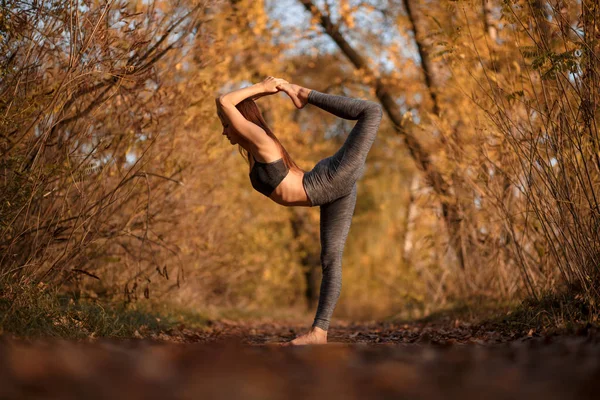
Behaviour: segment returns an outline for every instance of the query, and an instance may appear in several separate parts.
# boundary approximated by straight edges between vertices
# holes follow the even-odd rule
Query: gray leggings
[[[341,290],[342,278],[342,257],[356,203],[357,186],[356,181],[363,175],[367,155],[375,139],[383,113],[380,105],[372,101],[327,94],[312,90],[308,96],[308,102],[341,118],[358,121],[350,132],[341,148],[332,156],[323,159],[316,164],[313,169],[303,175],[303,184],[312,206],[320,206],[320,228],[322,277],[319,301],[315,319],[312,326],[327,330]]]

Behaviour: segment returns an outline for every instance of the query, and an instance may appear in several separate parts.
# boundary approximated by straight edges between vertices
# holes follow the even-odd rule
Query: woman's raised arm
[[[219,97],[218,99],[221,104],[229,103],[234,106],[249,97],[256,98],[276,93],[280,91],[277,86],[288,82],[286,80],[269,76],[263,81],[254,85],[235,90]]]
[[[270,77],[263,82],[237,90],[216,98],[217,112],[221,118],[225,117],[237,132],[248,141],[256,148],[262,145],[269,144],[271,140],[266,133],[263,128],[245,118],[237,108],[236,105],[248,97],[259,94],[266,93],[276,93],[280,90],[276,86],[286,81],[282,79],[278,79]]]

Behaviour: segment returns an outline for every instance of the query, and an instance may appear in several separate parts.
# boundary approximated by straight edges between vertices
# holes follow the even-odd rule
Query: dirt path
[[[531,338],[541,336],[534,331],[512,330],[496,326],[469,323],[456,320],[443,320],[434,322],[388,323],[379,322],[363,323],[341,322],[339,320],[332,324],[328,333],[328,344],[360,343],[365,344],[430,344],[447,345],[464,343],[493,344],[510,342],[518,339],[527,340]],[[310,324],[295,322],[248,322],[220,320],[222,321],[211,321],[207,329],[202,331],[189,329],[181,327],[162,334],[153,336],[155,340],[199,343],[228,341],[251,345],[267,345],[287,342],[308,331]],[[587,331],[582,331],[581,335],[587,335]]]
[[[335,324],[330,328],[329,345],[323,346],[282,347],[276,345],[306,331],[306,324],[232,323],[214,321],[206,330],[196,331],[181,327],[149,339],[120,341],[100,339],[92,343],[80,343],[54,340],[29,343],[5,339],[0,342],[0,399],[35,398],[70,399],[297,399],[318,398],[341,399],[511,399],[516,398],[543,399],[598,398],[600,386],[600,336],[594,328],[583,329],[578,336],[539,336],[532,332],[491,331],[487,326],[473,326],[459,322],[440,324]]]

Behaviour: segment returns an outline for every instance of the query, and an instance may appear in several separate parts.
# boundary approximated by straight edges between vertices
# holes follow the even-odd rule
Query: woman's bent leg
[[[362,174],[368,153],[376,137],[382,117],[382,107],[377,103],[366,100],[354,99],[347,97],[327,94],[312,90],[308,96],[308,102],[325,110],[339,117],[358,121],[350,132],[343,145],[334,155],[319,162],[312,171],[308,172],[305,177],[307,192],[313,201],[313,205],[320,205],[349,192],[352,186]]]
[[[319,300],[313,327],[318,327],[324,330],[328,330],[331,317],[340,295],[342,282],[342,258],[345,245],[355,208],[357,192],[357,186],[355,183],[350,193],[331,202],[320,206],[320,229],[322,277]]]
[[[324,93],[312,89],[308,95],[308,103],[316,106],[341,118],[352,120],[358,120],[363,114],[370,113],[377,113],[377,109],[378,107],[381,114],[381,107],[378,103],[371,101]]]

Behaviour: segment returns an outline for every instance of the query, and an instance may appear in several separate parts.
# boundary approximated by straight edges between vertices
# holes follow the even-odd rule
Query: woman
[[[382,116],[382,107],[376,102],[323,93],[292,84],[282,79],[269,76],[263,82],[228,93],[216,99],[218,115],[224,128],[223,135],[227,136],[231,144],[238,144],[245,149],[250,166],[250,178],[253,188],[279,204],[287,206],[320,206],[320,229],[321,251],[320,257],[323,274],[316,316],[309,332],[294,339],[285,345],[317,344],[326,343],[330,320],[341,291],[342,267],[342,256],[356,202],[357,187],[356,182],[363,173],[367,155],[376,136]],[[341,148],[333,155],[320,160],[308,173],[298,167],[269,128],[253,99],[284,91],[299,110],[310,103],[341,118],[357,121]]]

